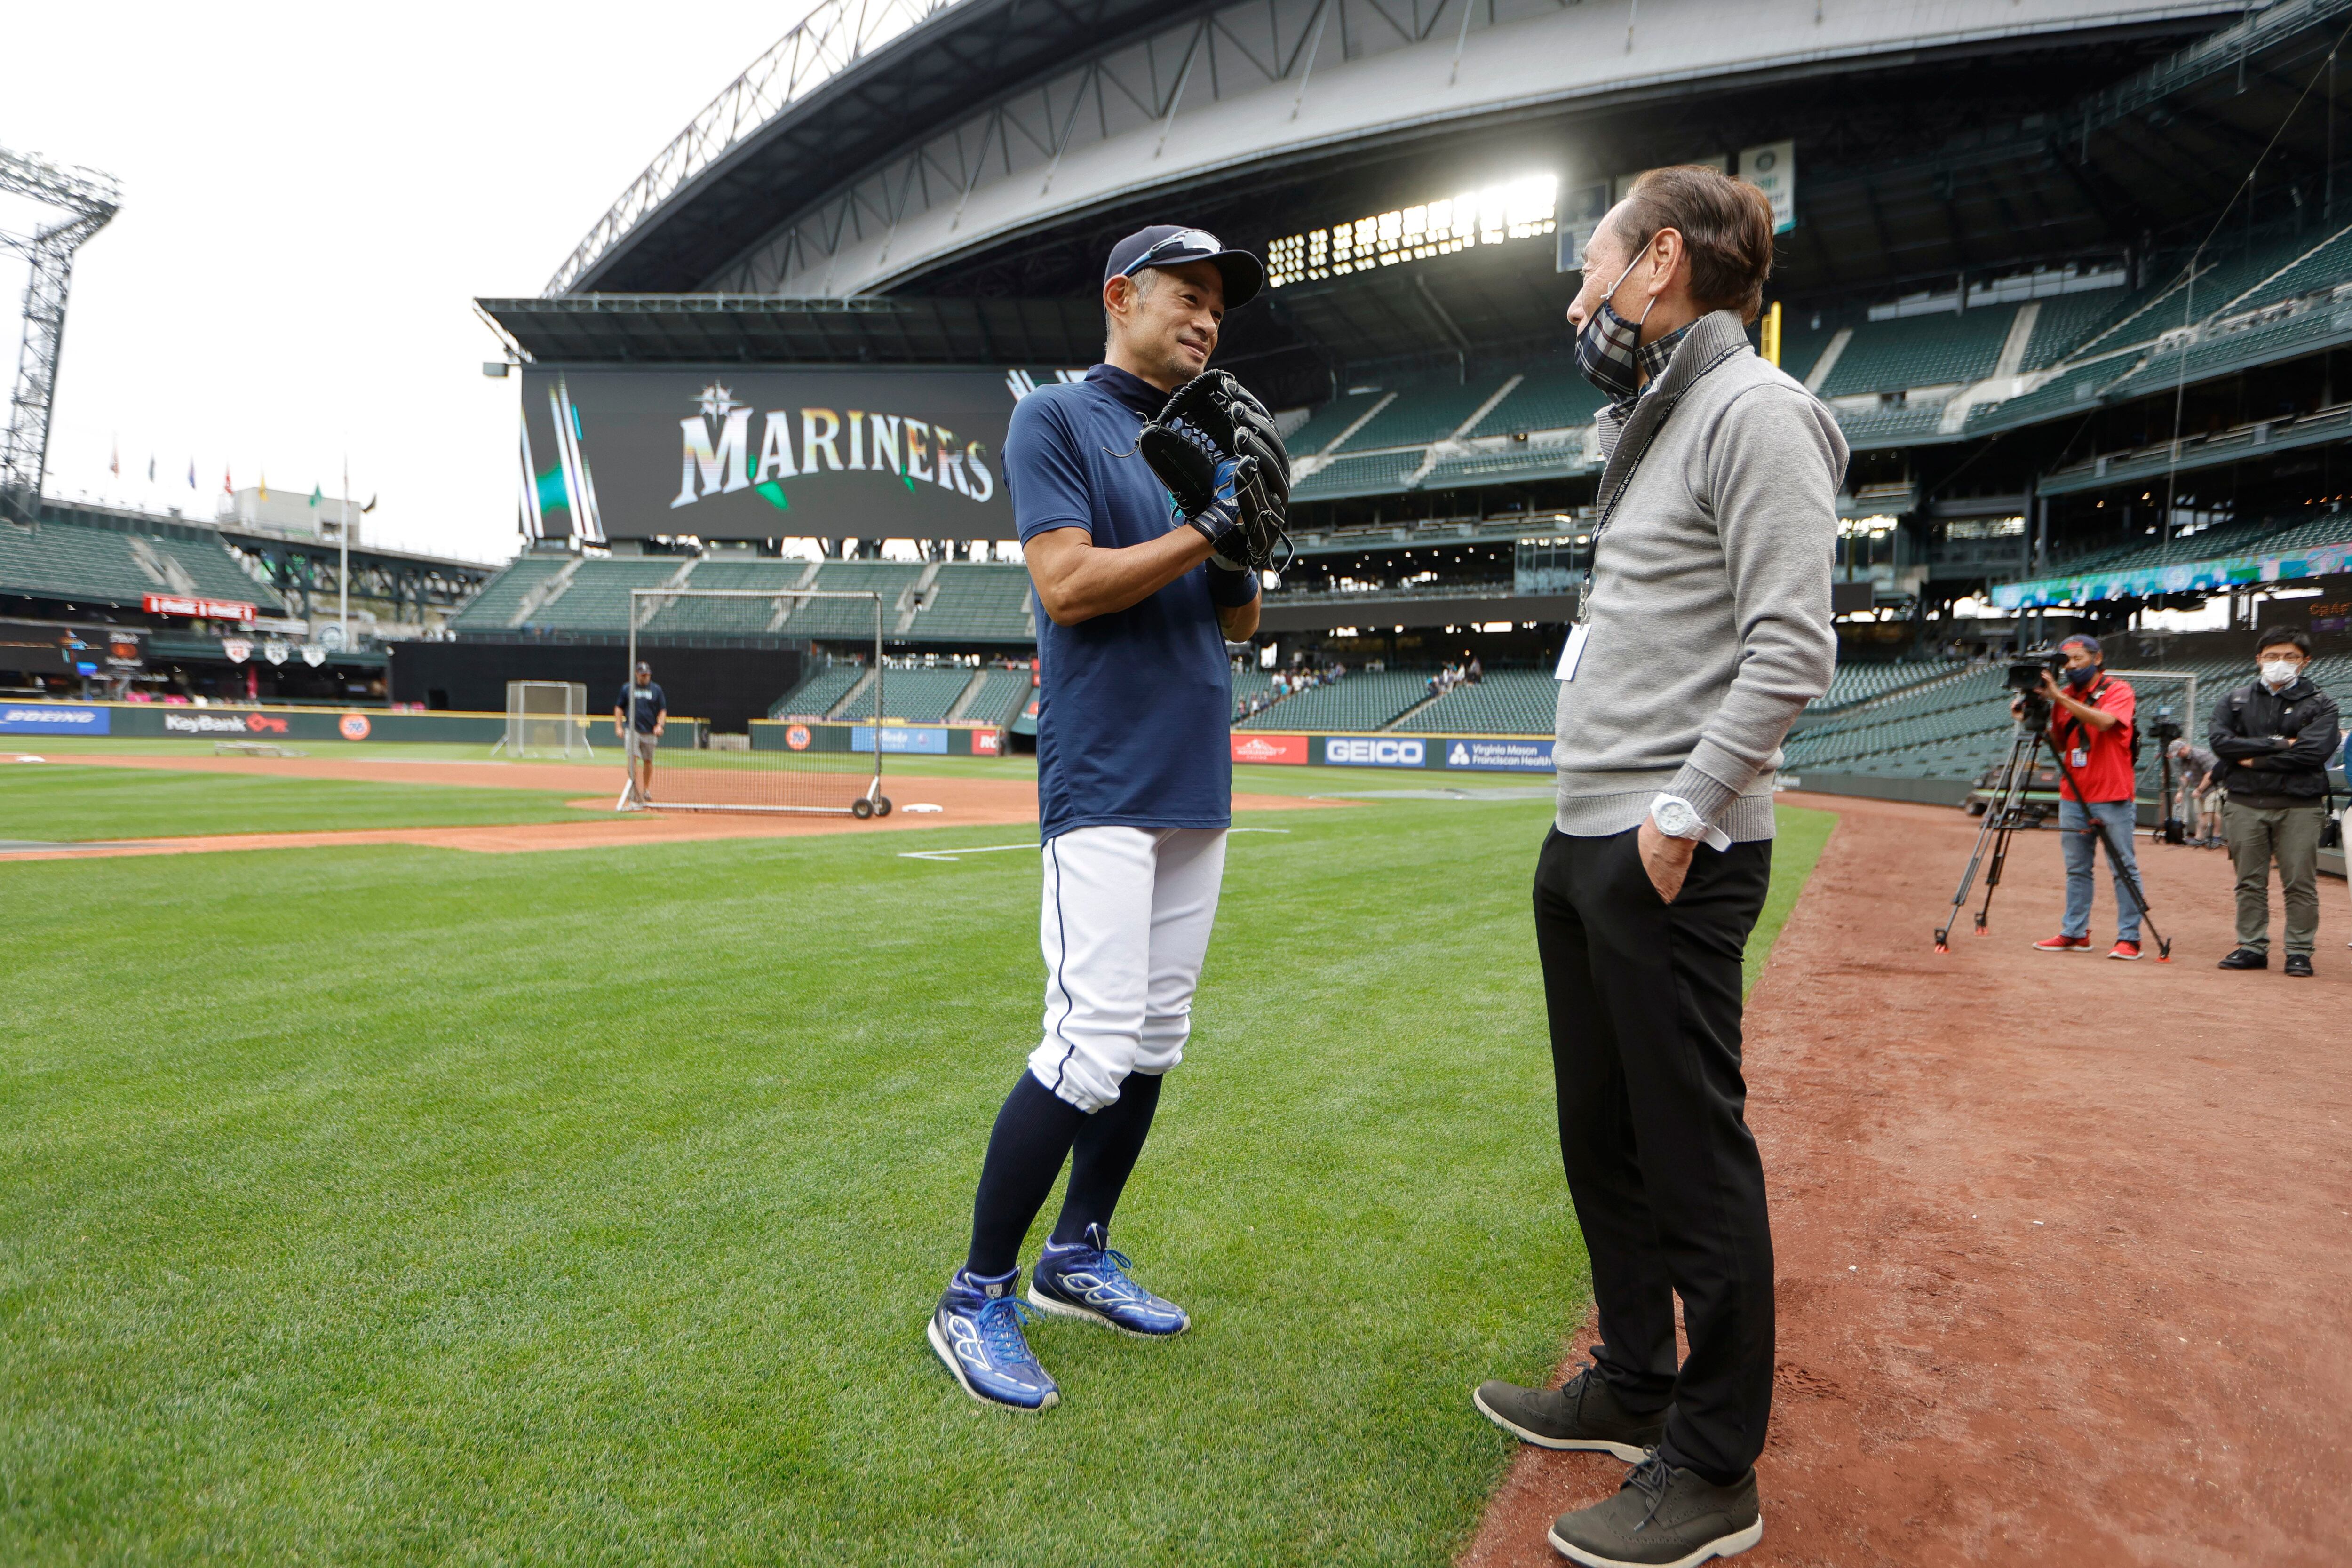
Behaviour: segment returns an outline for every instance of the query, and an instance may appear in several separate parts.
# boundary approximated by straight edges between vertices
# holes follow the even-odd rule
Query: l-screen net
[[[866,751],[855,750],[853,732],[829,726],[814,741],[805,726],[789,726],[776,740],[801,742],[745,749],[643,746],[640,737],[629,736],[629,778],[619,803],[620,809],[887,815],[891,807],[882,790],[882,754],[868,725]],[[871,648],[870,661],[840,700],[858,713],[883,712],[882,596],[873,592],[642,588],[631,590],[627,676],[634,678],[641,628],[670,635],[782,635]],[[650,787],[640,776],[646,758],[651,760]]]

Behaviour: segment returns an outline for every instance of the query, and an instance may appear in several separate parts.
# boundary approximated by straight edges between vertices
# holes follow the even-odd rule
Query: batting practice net
[[[511,680],[507,683],[507,710],[505,731],[496,750],[519,758],[548,757],[593,760],[594,753],[587,735],[588,716],[585,684],[533,680]]]
[[[867,716],[864,748],[763,750],[654,746],[633,733],[625,737],[628,776],[616,809],[851,815],[861,818],[887,815],[892,806],[882,792],[882,753],[871,721],[883,709],[883,600],[876,592],[730,590],[664,587],[630,589],[628,661],[623,682],[634,680],[640,632],[667,637],[781,635],[870,647],[870,662],[837,702],[837,712]],[[649,786],[641,771],[650,759]]]

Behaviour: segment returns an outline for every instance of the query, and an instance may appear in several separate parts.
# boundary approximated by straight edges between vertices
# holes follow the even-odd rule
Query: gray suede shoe
[[[1653,1453],[1630,1472],[1618,1493],[1599,1504],[1559,1516],[1547,1536],[1550,1544],[1570,1560],[1591,1568],[1692,1568],[1711,1559],[1733,1556],[1759,1543],[1763,1533],[1754,1469],[1731,1487],[1717,1487],[1690,1469],[1672,1468]]]
[[[1664,1412],[1641,1417],[1627,1413],[1595,1368],[1589,1366],[1558,1390],[1529,1389],[1499,1380],[1489,1380],[1474,1391],[1473,1405],[1492,1421],[1527,1443],[1555,1449],[1606,1452],[1630,1464],[1638,1461],[1664,1437]]]

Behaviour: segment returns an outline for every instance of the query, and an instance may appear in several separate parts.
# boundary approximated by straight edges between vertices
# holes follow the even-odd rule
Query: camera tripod
[[[1969,896],[1981,866],[1985,875],[1984,900],[1974,915],[1975,934],[1987,935],[1990,906],[2000,883],[2011,836],[2019,826],[2037,751],[2046,745],[2063,784],[2074,789],[2074,775],[2047,732],[2050,712],[2047,701],[2029,694],[1992,799],[1989,802],[1977,839],[1945,921],[1934,934],[1937,952],[1948,952],[1948,936]],[[2105,849],[2111,868],[2119,869],[2118,885],[2126,889],[2157,947],[2158,962],[2169,962],[2169,942],[2156,928],[2134,864],[2126,867],[2105,822],[2086,811],[2090,827]]]

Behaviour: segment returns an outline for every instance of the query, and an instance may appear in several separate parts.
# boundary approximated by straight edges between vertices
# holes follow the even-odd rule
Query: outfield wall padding
[[[0,705],[0,731],[18,746],[42,735],[339,742],[342,742],[495,743],[504,736],[507,720],[504,712],[424,712],[246,704],[207,706],[35,700]],[[660,743],[665,750],[702,745],[709,726],[701,718],[670,718]],[[590,720],[586,727],[589,743],[599,750],[617,749],[614,722],[607,717]]]
[[[908,724],[886,721],[880,730],[883,755],[995,756],[1007,752],[1005,731],[998,726]],[[753,721],[749,724],[749,746],[751,751],[773,751],[871,753],[874,749],[874,725],[835,721]]]

